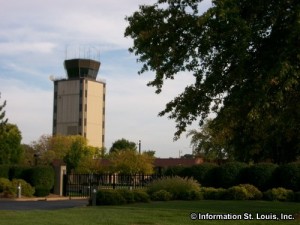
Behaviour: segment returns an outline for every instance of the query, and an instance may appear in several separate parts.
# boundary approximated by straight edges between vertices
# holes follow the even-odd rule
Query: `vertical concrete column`
[[[66,165],[58,164],[53,164],[54,169],[55,173],[55,179],[54,190],[54,194],[61,196],[63,196],[63,180],[64,176],[66,173]]]

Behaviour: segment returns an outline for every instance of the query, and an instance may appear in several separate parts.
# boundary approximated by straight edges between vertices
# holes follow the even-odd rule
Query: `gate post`
[[[53,193],[60,196],[63,196],[64,182],[64,176],[66,173],[66,166],[63,162],[59,160],[55,160],[54,162],[53,160],[53,166],[55,173],[55,180]]]

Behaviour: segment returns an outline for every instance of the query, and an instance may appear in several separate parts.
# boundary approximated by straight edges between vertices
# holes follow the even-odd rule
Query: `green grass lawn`
[[[120,206],[110,206],[88,207],[68,209],[48,211],[41,210],[31,211],[0,211],[0,225],[47,225],[51,224],[60,225],[89,225],[98,224],[113,225],[162,225],[209,224],[229,224],[233,225],[244,224],[300,224],[300,218],[293,220],[281,220],[277,221],[271,220],[255,220],[256,213],[263,214],[278,214],[282,213],[289,214],[293,214],[300,213],[300,203],[284,202],[247,201],[170,201],[168,202],[160,202],[144,203]],[[190,212],[217,214],[226,214],[228,213],[237,214],[252,213],[254,220],[190,220]]]

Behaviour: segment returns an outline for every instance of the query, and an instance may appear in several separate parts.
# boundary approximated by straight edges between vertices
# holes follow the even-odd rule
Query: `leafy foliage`
[[[0,178],[7,178],[8,179],[9,178],[9,174],[10,166],[8,165],[0,165]]]
[[[35,192],[35,188],[33,187],[28,183],[25,180],[21,179],[13,179],[11,182],[11,183],[14,188],[16,193],[17,193],[18,190],[17,189],[18,186],[21,185],[21,195],[24,196],[28,197],[32,197]]]
[[[134,201],[137,202],[149,202],[150,200],[150,198],[146,191],[141,189],[134,189],[133,191],[134,197]]]
[[[49,166],[37,166],[31,168],[27,170],[24,179],[28,181],[34,188],[35,186],[35,195],[38,196],[45,196],[49,194],[54,185],[54,176],[55,176],[53,168]]]
[[[277,165],[276,164],[268,163],[258,163],[246,168],[242,172],[242,182],[250,183],[258,188],[262,191],[265,191],[272,187],[274,187],[274,179],[273,175],[277,167]]]
[[[86,173],[92,173],[96,172],[100,169],[98,163],[95,159],[103,157],[105,150],[104,148],[102,149],[94,147],[88,145],[87,140],[83,137],[79,135],[74,135],[68,136],[58,135],[52,136],[48,135],[44,135],[39,138],[39,140],[32,143],[31,146],[26,146],[26,151],[25,155],[31,160],[37,160],[36,164],[43,165],[50,165],[54,159],[61,159],[67,164],[67,168],[70,172],[72,170],[77,172]],[[38,157],[36,159],[30,158],[30,155],[35,155]]]
[[[236,185],[238,185],[240,180],[241,172],[246,166],[248,165],[240,162],[230,162],[220,166],[217,170],[214,178],[217,182],[216,181],[216,186],[219,187],[227,188]]]
[[[198,181],[202,186],[211,186],[211,182],[209,181],[213,180],[213,177],[210,177],[210,171],[211,171],[218,166],[217,165],[212,163],[202,163],[204,164],[196,165],[195,165],[191,167],[192,177]]]
[[[200,197],[195,193],[200,192],[200,186],[198,182],[192,179],[187,178],[175,177],[165,177],[154,181],[148,185],[147,190],[151,197],[153,193],[154,193],[161,190],[164,190],[172,194],[173,198],[173,199],[182,200],[191,200],[193,196],[194,197]]]
[[[172,199],[172,194],[169,192],[165,190],[160,190],[158,191],[157,191],[153,193],[152,192],[151,199],[154,201],[168,201]]]
[[[294,162],[296,163],[290,163],[282,165],[279,166],[276,170],[273,175],[273,180],[277,181],[276,182],[275,184],[280,187],[282,187],[293,190],[294,191],[300,191],[300,163],[298,162]]]
[[[111,163],[111,171],[116,172],[124,174],[152,174],[153,172],[153,164],[154,158],[148,154],[144,153],[140,154],[135,151],[132,151],[125,150],[121,151],[117,151],[110,154],[109,159]]]
[[[113,143],[111,148],[110,149],[110,153],[113,153],[114,152],[127,150],[136,151],[137,149],[137,147],[135,143],[130,141],[123,138],[118,140]]]
[[[226,191],[226,189],[220,188],[206,187],[202,187],[201,189],[201,193],[202,193],[205,200],[218,200],[225,199]]]
[[[9,119],[5,118],[6,111],[5,113],[4,109],[6,105],[6,101],[5,100],[2,104],[1,106],[0,104],[0,134],[2,131],[4,126],[7,124],[8,120]],[[1,92],[0,94],[0,99],[1,97]]]
[[[247,200],[248,198],[248,193],[245,187],[241,186],[235,186],[228,188],[226,192],[226,198],[230,200]]]
[[[191,136],[191,145],[193,149],[193,154],[197,156],[203,157],[206,161],[210,161],[223,160],[229,157],[230,155],[228,151],[229,150],[225,148],[225,143],[224,134],[222,137],[220,132],[216,132],[214,131],[212,125],[211,127],[212,120],[207,120],[205,124],[203,126],[201,130],[202,131],[192,130],[188,131],[187,136],[187,137]]]
[[[99,205],[117,205],[128,204],[136,202],[149,202],[150,198],[148,194],[145,191],[137,189],[136,190],[120,189],[101,189],[97,191],[96,198],[96,204]]]
[[[177,129],[174,139],[178,139],[187,126],[196,120],[202,126],[207,118],[213,112],[216,116],[212,123],[214,136],[222,136],[224,146],[236,160],[247,162],[253,161],[258,162],[271,158],[275,163],[283,163],[296,160],[300,154],[299,145],[300,102],[299,31],[299,20],[300,2],[296,0],[267,0],[263,1],[255,0],[244,0],[240,1],[230,0],[213,1],[213,6],[201,15],[199,11],[201,0],[158,0],[157,4],[140,6],[139,10],[126,18],[129,24],[125,31],[125,36],[133,38],[133,46],[128,50],[138,56],[138,61],[142,63],[141,74],[150,71],[155,71],[155,78],[147,84],[156,87],[156,92],[160,93],[165,79],[174,79],[177,74],[184,71],[192,74],[195,79],[194,83],[186,87],[184,91],[167,104],[165,109],[158,114],[161,116],[168,115],[169,119],[175,119]]]
[[[274,188],[267,190],[269,191],[264,192],[264,197],[268,200],[270,200],[275,201],[273,200],[282,201],[290,201],[294,200],[294,192],[291,190],[280,187],[278,188]]]
[[[0,164],[16,164],[20,162],[23,152],[23,150],[21,146],[21,142],[22,138],[21,133],[17,126],[12,124],[6,124],[6,125],[2,127],[2,132],[0,132]]]
[[[126,202],[125,198],[123,197],[121,193],[115,190],[112,190],[104,189],[102,190],[98,190],[96,197],[96,204],[99,205],[118,205],[125,204]]]
[[[262,192],[257,188],[253,185],[249,184],[241,184],[238,186],[245,188],[247,192],[247,199],[252,200],[260,200],[263,196]]]

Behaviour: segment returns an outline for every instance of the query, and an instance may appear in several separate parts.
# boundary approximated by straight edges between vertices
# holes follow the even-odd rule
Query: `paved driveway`
[[[78,207],[82,207],[87,206],[89,200],[85,199],[80,199],[82,200],[67,200],[47,201],[11,201],[1,200],[0,203],[0,210],[54,210],[68,208]]]

